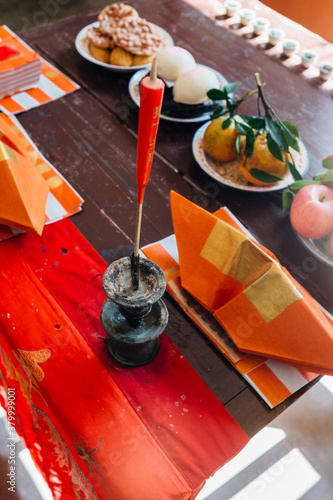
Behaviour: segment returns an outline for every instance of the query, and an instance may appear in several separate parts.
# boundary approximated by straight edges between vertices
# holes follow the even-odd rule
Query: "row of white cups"
[[[227,0],[223,3],[228,16],[232,17],[239,13],[241,25],[246,26],[252,23],[254,32],[258,36],[263,34],[268,31],[269,42],[271,46],[275,46],[282,42],[283,53],[285,57],[290,57],[299,52],[300,44],[297,40],[289,38],[285,38],[285,32],[281,28],[275,27],[270,27],[270,21],[263,17],[256,17],[254,10],[247,8],[242,8],[241,2],[237,0]],[[317,52],[311,49],[304,48],[301,53],[301,64],[304,68],[308,68],[317,62],[319,57]],[[328,80],[333,74],[333,64],[327,61],[323,61],[319,63],[319,75],[322,80]]]

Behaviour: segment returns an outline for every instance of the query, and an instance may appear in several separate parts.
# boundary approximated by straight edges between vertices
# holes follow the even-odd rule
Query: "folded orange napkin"
[[[292,364],[300,365],[312,372],[333,374],[333,323],[321,310],[313,299],[292,277],[279,263],[273,255],[236,228],[192,203],[175,192],[170,193],[172,215],[179,256],[180,273],[182,286],[206,308],[211,311],[240,350],[251,353],[273,358]]]
[[[49,192],[49,186],[36,167],[30,160],[28,155],[24,157],[24,143],[22,142],[18,148],[22,148],[21,152],[9,146],[11,139],[6,136],[3,129],[0,128],[0,158],[0,223],[6,225],[19,229],[32,232],[41,235],[44,227],[46,205]]]
[[[0,96],[2,97],[19,91],[22,89],[37,83],[40,77],[41,71],[41,63],[40,56],[22,41],[6,26],[0,26]]]

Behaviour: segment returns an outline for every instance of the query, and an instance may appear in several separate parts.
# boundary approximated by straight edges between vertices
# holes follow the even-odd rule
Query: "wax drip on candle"
[[[145,77],[141,82],[140,93],[139,121],[138,128],[137,161],[137,182],[138,188],[136,226],[134,251],[131,255],[131,269],[133,286],[136,290],[139,285],[140,273],[139,251],[143,204],[144,200],[145,188],[149,179],[155,147],[157,131],[159,122],[164,90],[164,83],[161,79],[157,78],[157,59],[153,58],[150,76]]]

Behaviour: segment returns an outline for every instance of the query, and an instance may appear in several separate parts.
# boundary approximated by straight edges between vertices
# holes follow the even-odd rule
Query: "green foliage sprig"
[[[246,94],[240,99],[233,100],[231,94],[240,86],[240,82],[233,83],[226,85],[222,90],[212,89],[206,93],[211,100],[220,101],[224,100],[226,105],[217,107],[211,117],[212,119],[225,115],[226,117],[222,124],[223,129],[228,128],[233,122],[238,133],[239,134],[236,141],[236,149],[238,155],[240,150],[241,137],[245,135],[245,145],[244,154],[245,158],[244,167],[248,158],[252,157],[255,140],[262,133],[266,132],[267,142],[267,146],[272,155],[279,160],[286,162],[287,167],[296,181],[302,179],[296,168],[291,149],[299,152],[299,135],[296,125],[289,121],[282,121],[274,110],[268,103],[263,92],[265,85],[261,83],[260,77],[259,73],[255,73],[257,87]],[[258,93],[257,102],[257,116],[239,114],[238,109],[241,104],[255,93]],[[254,168],[249,170],[250,174],[255,178],[266,183],[282,180],[278,177]],[[288,154],[286,161],[283,152]]]

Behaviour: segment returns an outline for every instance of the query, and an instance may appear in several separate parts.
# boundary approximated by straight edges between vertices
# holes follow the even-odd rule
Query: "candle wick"
[[[155,56],[154,59],[153,58],[150,74],[150,81],[151,83],[155,83],[157,76],[157,59]]]

